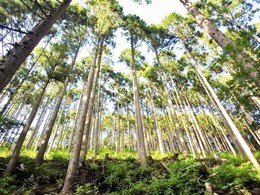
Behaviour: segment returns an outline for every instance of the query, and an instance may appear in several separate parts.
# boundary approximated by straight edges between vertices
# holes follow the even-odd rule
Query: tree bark
[[[236,138],[238,141],[238,145],[245,156],[249,157],[248,158],[252,163],[255,167],[257,169],[259,169],[259,165],[256,159],[250,149],[248,145],[235,125],[225,109],[220,101],[216,95],[213,89],[208,82],[199,68],[195,63],[195,68],[199,76],[202,80],[202,81],[207,88],[213,98],[214,101],[217,105],[220,111],[224,118],[227,122],[230,127],[231,133],[231,134],[235,136],[235,140]]]
[[[138,159],[140,161],[142,165],[147,165],[147,153],[145,144],[144,127],[143,121],[141,117],[142,117],[140,100],[139,93],[139,89],[137,76],[136,69],[135,59],[134,55],[135,51],[133,47],[131,46],[132,63],[131,66],[133,85],[133,93],[134,97],[135,113],[136,122],[137,140]]]
[[[183,137],[183,133],[180,127],[177,115],[174,108],[172,101],[170,97],[170,94],[166,84],[166,80],[164,75],[160,71],[160,76],[162,80],[163,84],[163,87],[166,95],[169,108],[171,116],[172,121],[174,124],[174,125],[176,132],[179,143],[178,142],[181,152],[187,152],[188,150],[186,143]]]
[[[241,63],[243,69],[248,75],[251,79],[251,80],[255,82],[257,86],[260,86],[260,82],[259,67],[254,67],[254,65],[247,61],[246,60],[244,56],[243,52],[239,53],[235,53],[236,49],[234,48],[238,47],[223,33],[214,25],[197,9],[188,1],[190,0],[180,0],[184,6],[190,13],[195,19],[196,21],[209,35],[218,45],[224,49],[226,46],[230,44],[234,47],[229,53],[237,62]]]
[[[29,33],[25,35],[19,43],[15,44],[14,48],[9,51],[0,62],[0,92],[2,91],[11,80],[13,76],[22,64],[26,59],[41,40],[49,31],[53,25],[58,19],[66,10],[72,0],[64,0],[55,10],[54,12],[49,15],[43,20],[34,27]]]
[[[34,104],[29,116],[23,129],[19,137],[15,146],[12,154],[9,161],[4,173],[4,176],[8,176],[12,174],[12,173],[15,169],[16,164],[18,159],[19,154],[26,136],[31,125],[33,121],[38,109],[45,91],[48,85],[49,81],[49,79],[48,78],[45,82],[43,87],[40,93],[37,97]]]
[[[155,105],[153,100],[152,91],[150,84],[150,82],[148,79],[148,87],[150,99],[151,104],[152,108],[154,121],[156,129],[156,132],[158,140],[159,149],[162,155],[164,155],[165,150],[163,145],[162,136],[161,129],[159,125],[156,113],[156,110]]]
[[[52,96],[49,96],[45,104],[44,104],[40,115],[35,128],[32,133],[26,146],[27,149],[31,148],[37,133],[38,132],[41,125],[44,119],[47,112],[47,108],[50,100]]]
[[[97,67],[95,71],[93,80],[91,93],[89,98],[87,111],[86,116],[85,125],[82,139],[82,143],[80,153],[80,163],[84,163],[86,159],[87,152],[89,140],[90,130],[92,118],[93,109],[94,105],[96,92],[96,88],[98,81],[101,68],[101,63],[103,48],[103,42],[102,42],[97,52],[98,52],[98,56]]]
[[[71,156],[68,167],[64,184],[61,194],[73,194],[73,190],[72,188],[75,177],[77,173],[79,162],[80,151],[82,142],[82,138],[86,119],[86,115],[88,107],[90,95],[92,88],[93,83],[95,66],[96,66],[97,52],[96,52],[95,56],[94,56],[92,64],[89,72],[87,81],[85,81],[83,88],[83,96],[82,94],[79,110],[78,118],[76,119],[75,130],[75,134],[73,140],[73,144],[72,149]]]
[[[41,142],[41,144],[35,160],[36,164],[42,164],[44,160],[44,155],[47,148],[50,137],[56,120],[61,104],[64,96],[66,92],[67,85],[69,80],[68,77],[67,77],[65,81],[64,86],[56,104],[56,105],[52,114],[52,116],[49,123],[43,139]]]

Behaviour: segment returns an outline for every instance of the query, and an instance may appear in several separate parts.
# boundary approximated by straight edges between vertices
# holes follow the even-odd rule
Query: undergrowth
[[[147,166],[143,166],[138,163],[136,159],[136,153],[130,151],[117,154],[114,150],[105,149],[98,152],[97,159],[93,160],[93,151],[89,151],[86,164],[79,171],[73,187],[76,195],[95,194],[156,194],[160,194],[164,195],[171,194],[205,194],[205,183],[210,183],[213,191],[218,194],[260,194],[260,172],[255,170],[251,164],[240,157],[235,157],[229,153],[220,153],[221,161],[217,161],[210,155],[205,159],[194,159],[189,155],[180,155],[176,158],[173,153],[162,156],[157,152],[152,153]],[[0,194],[59,194],[65,177],[69,157],[69,153],[65,150],[52,151],[45,162],[40,167],[34,163],[35,152],[28,150],[23,150],[18,162],[25,165],[26,169],[22,171],[17,169],[12,177],[0,178]],[[2,174],[8,161],[9,153],[10,150],[3,148],[0,152],[0,174]],[[105,156],[110,157],[104,161]]]

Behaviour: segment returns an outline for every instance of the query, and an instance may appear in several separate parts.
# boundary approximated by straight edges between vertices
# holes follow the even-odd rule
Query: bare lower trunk
[[[64,96],[66,92],[67,85],[69,80],[68,77],[67,77],[65,81],[64,86],[60,95],[58,98],[58,100],[55,107],[51,118],[45,134],[43,140],[42,139],[41,144],[38,152],[35,159],[36,164],[42,164],[44,159],[44,155],[47,148],[50,137],[56,120],[61,104]]]
[[[178,142],[181,152],[187,152],[188,150],[186,143],[183,137],[183,133],[180,127],[177,115],[173,105],[172,100],[171,100],[169,91],[166,84],[166,80],[164,76],[161,72],[160,74],[163,84],[164,90],[166,95],[169,108],[171,116],[172,121],[174,124],[174,125],[179,143]]]
[[[23,129],[19,137],[15,146],[12,154],[9,161],[5,171],[4,176],[10,176],[15,169],[15,166],[18,159],[19,154],[26,136],[31,125],[33,121],[38,109],[45,91],[48,85],[49,81],[49,78],[44,84],[43,88],[40,93],[37,97],[34,104],[29,116]]]
[[[259,169],[259,165],[253,154],[250,149],[246,142],[235,125],[232,120],[229,116],[225,109],[219,100],[214,91],[206,79],[201,71],[197,66],[196,69],[196,70],[198,74],[207,88],[214,100],[221,112],[224,118],[227,122],[230,127],[231,133],[238,141],[239,146],[245,156],[249,157],[248,158],[252,163],[255,167],[257,169]]]
[[[82,142],[82,138],[84,129],[84,125],[86,120],[86,115],[88,107],[90,95],[91,89],[92,91],[92,86],[94,77],[94,73],[96,62],[96,60],[97,52],[93,60],[89,73],[87,81],[85,81],[83,88],[83,95],[82,95],[80,104],[78,117],[76,120],[75,130],[75,134],[73,140],[73,144],[72,149],[71,156],[68,167],[64,184],[61,194],[73,194],[73,185],[75,177],[77,173],[79,162],[80,151]]]
[[[156,133],[158,140],[159,149],[162,155],[164,155],[164,152],[165,150],[163,145],[162,136],[161,130],[159,125],[156,113],[156,109],[155,106],[153,99],[151,87],[149,81],[148,82],[148,87],[150,99],[151,104],[152,108],[154,121],[156,129]]]
[[[132,53],[131,51],[132,57],[132,63],[131,67],[133,80],[133,92],[134,98],[135,112],[136,124],[137,138],[137,142],[138,158],[142,165],[147,165],[147,153],[145,143],[144,128],[143,128],[144,126],[142,118],[140,100],[139,93],[139,89],[137,77],[136,72],[136,67],[134,55],[134,50],[132,47]]]
[[[47,105],[48,105],[51,98],[51,96],[49,96],[48,99],[44,105],[42,109],[42,111],[40,115],[39,120],[38,120],[35,128],[32,133],[26,146],[27,149],[31,148],[33,143],[35,140],[36,135],[39,130],[40,127],[44,119],[47,112]]]
[[[90,130],[92,118],[93,109],[95,100],[96,92],[97,85],[99,78],[101,68],[101,64],[103,49],[103,43],[102,40],[97,51],[98,52],[97,61],[97,67],[95,71],[93,80],[91,84],[91,93],[88,102],[86,117],[84,130],[82,140],[82,145],[80,151],[80,160],[79,158],[80,163],[84,163],[86,159],[87,149],[89,148],[87,148],[89,141]]]

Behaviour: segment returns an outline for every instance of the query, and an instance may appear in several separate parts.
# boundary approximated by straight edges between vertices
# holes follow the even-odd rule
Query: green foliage
[[[4,195],[8,195],[12,193],[11,192],[17,187],[14,184],[15,178],[13,177],[6,177],[4,178],[0,178],[0,194]]]
[[[48,162],[41,165],[35,167],[34,172],[41,175],[47,176],[56,180],[59,181],[63,179],[64,179],[66,173],[65,171],[67,167],[67,162],[64,162],[60,160],[58,161],[48,161]]]
[[[37,155],[37,151],[34,151],[30,149],[25,149],[25,148],[21,150],[20,156],[29,158],[34,159],[35,159],[36,155]]]
[[[12,145],[9,143],[7,144],[5,144],[3,148],[2,146],[0,152],[0,157],[6,158],[10,156],[10,150]]]
[[[158,151],[153,152],[151,155],[153,159],[159,160],[163,158],[164,157],[161,153],[161,152],[157,150]]]
[[[9,117],[5,117],[0,114],[0,132],[3,133],[7,130],[12,129],[10,128],[15,128],[20,126],[24,124],[21,123],[15,119]]]
[[[83,184],[85,185],[78,185],[76,189],[75,195],[90,195],[97,194],[98,190],[96,186],[92,186],[92,184],[88,183]]]
[[[256,171],[249,162],[245,163],[240,164],[242,165],[236,166],[232,164],[225,164],[213,168],[213,172],[214,176],[213,175],[210,181],[212,182],[214,188],[224,190],[222,191],[229,192],[236,192],[240,189],[242,189],[246,186],[254,188],[254,186],[259,186],[260,184],[260,178]]]
[[[204,188],[204,179],[206,178],[207,174],[207,173],[204,169],[204,165],[199,162],[192,159],[186,159],[181,161],[177,161],[169,165],[170,171],[170,177],[169,182],[170,182],[173,189],[181,194],[192,194],[194,193],[199,194],[203,194]]]
[[[85,165],[79,170],[81,178],[83,175],[85,178],[78,181],[82,183],[75,183],[75,194],[152,194],[201,194],[205,194],[205,182],[212,183],[213,191],[219,194],[230,193],[253,192],[257,186],[260,186],[260,172],[257,172],[249,162],[239,157],[235,157],[230,153],[222,153],[218,155],[225,161],[216,162],[209,153],[207,159],[199,160],[194,159],[190,156],[185,156],[179,155],[179,160],[172,160],[170,157],[161,159],[160,153],[156,151],[152,154],[153,160],[149,161],[149,166],[142,166],[137,162],[135,153],[127,151],[118,153],[109,149],[99,150],[99,159],[95,161],[87,160]],[[14,177],[0,178],[0,194],[12,194],[17,191],[24,194],[31,194],[44,187],[48,193],[52,193],[55,188],[63,183],[65,176],[68,163],[68,153],[64,150],[53,151],[51,155],[52,160],[48,160],[43,164],[39,166],[34,163],[32,151],[23,149],[23,157],[19,159],[19,163],[23,163],[26,167],[26,171],[16,171]],[[0,160],[0,174],[3,172],[8,159],[4,158]],[[0,154],[5,155],[9,150],[7,147],[2,149]],[[105,154],[109,154],[107,159],[104,161]],[[255,157],[260,156],[258,152]],[[89,154],[92,155],[92,150]],[[154,160],[156,158],[161,160]]]
[[[48,159],[63,160],[68,160],[70,158],[70,154],[68,153],[67,149],[63,149],[65,150],[53,150],[51,151],[49,157],[48,155]]]
[[[228,159],[228,162],[233,165],[235,166],[239,166],[243,163],[246,163],[247,161],[241,157],[239,156],[235,156],[230,152],[222,152],[224,153],[220,153],[220,157],[224,159]]]

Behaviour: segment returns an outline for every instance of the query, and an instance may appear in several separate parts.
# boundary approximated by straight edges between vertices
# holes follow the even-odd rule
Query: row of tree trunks
[[[243,155],[247,156],[248,158],[257,169],[259,168],[259,165],[257,161],[254,156],[245,140],[228,114],[212,88],[199,68],[194,59],[193,58],[195,68],[199,77],[203,83],[203,84],[209,92],[213,100],[216,104],[221,114],[228,124],[229,126],[228,130],[230,130],[230,134],[231,134],[233,139],[236,140],[237,140],[237,145],[240,149]],[[191,57],[193,56],[190,53]]]
[[[80,153],[80,160],[79,158],[80,163],[85,163],[87,153],[88,145],[90,138],[89,139],[91,123],[92,119],[92,115],[95,101],[95,97],[97,88],[97,84],[98,82],[101,69],[101,65],[102,61],[101,62],[102,57],[103,47],[103,41],[101,41],[98,51],[97,67],[95,71],[93,81],[91,94],[89,100],[88,106],[87,113],[84,130],[82,139],[82,143]]]
[[[43,96],[47,87],[49,83],[50,79],[47,79],[44,84],[43,87],[37,97],[31,111],[29,116],[23,129],[14,147],[14,149],[11,156],[5,171],[4,173],[4,177],[5,176],[11,175],[14,170],[15,170],[15,166],[18,159],[19,154],[26,136],[32,123],[34,119],[40,104]]]
[[[75,124],[75,131],[73,139],[74,141],[72,145],[71,156],[68,167],[64,184],[62,191],[62,194],[73,194],[73,191],[72,186],[74,182],[77,171],[79,165],[80,149],[81,151],[82,140],[86,118],[88,107],[90,95],[91,93],[94,76],[95,69],[96,65],[96,61],[98,53],[98,51],[97,50],[95,56],[93,59],[92,64],[90,68],[87,80],[84,82],[83,91],[77,116]]]

